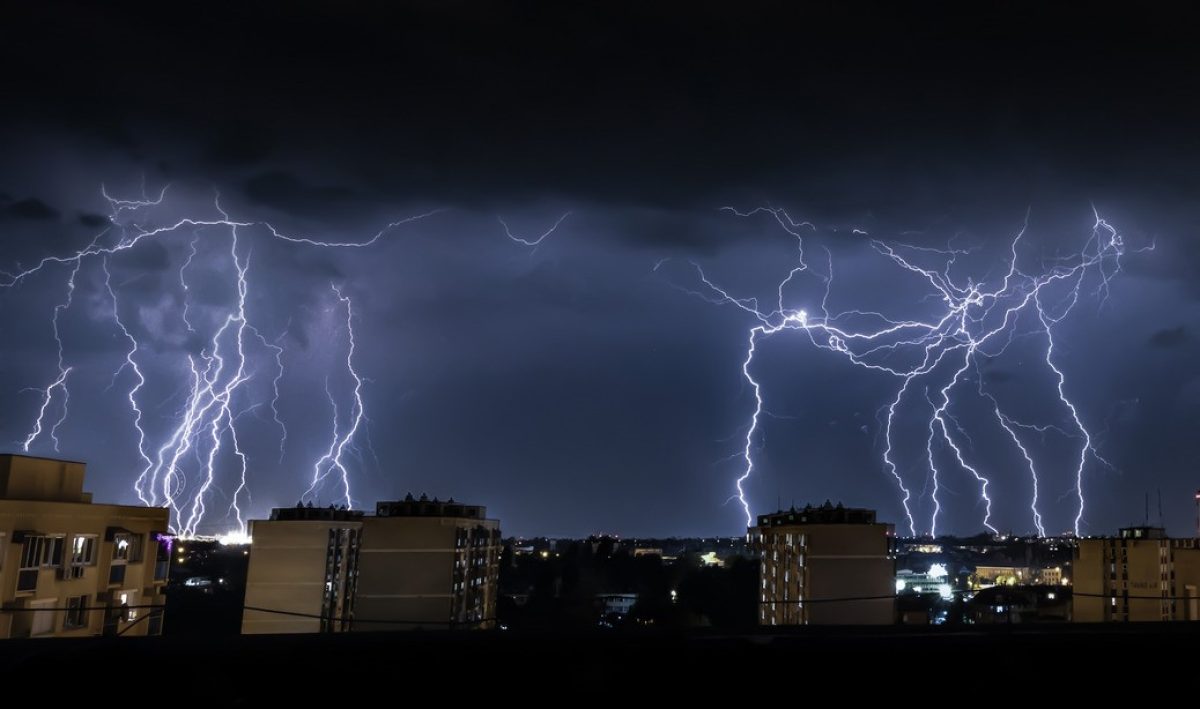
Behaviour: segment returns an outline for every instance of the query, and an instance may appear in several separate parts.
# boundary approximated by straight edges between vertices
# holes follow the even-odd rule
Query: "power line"
[[[454,620],[440,621],[400,619],[386,619],[333,616],[244,605],[235,606],[243,611],[252,611],[297,617],[316,620],[336,622],[421,625],[446,625],[450,627],[470,626],[497,621],[497,618],[458,621]],[[167,609],[165,604],[138,604],[132,605],[92,606],[70,608],[64,607],[18,607],[0,608],[0,613],[74,612],[100,611],[117,612],[146,609],[164,614]],[[153,612],[142,617],[154,616]]]

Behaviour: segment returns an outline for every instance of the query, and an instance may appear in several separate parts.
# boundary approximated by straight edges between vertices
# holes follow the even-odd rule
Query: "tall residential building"
[[[353,617],[361,535],[364,515],[358,511],[297,506],[272,510],[270,519],[250,521],[251,551],[245,596],[242,633],[298,633],[347,631]]]
[[[1080,539],[1074,555],[1073,619],[1078,622],[1200,620],[1200,539],[1169,539],[1161,527],[1132,527],[1119,530],[1118,537]]]
[[[875,511],[834,506],[827,501],[823,506],[789,510],[758,517],[758,526],[749,529],[751,540],[760,557],[760,625],[844,624],[894,624],[895,563],[893,552],[894,529],[892,525],[877,523]]]
[[[374,517],[356,511],[302,507],[274,509],[270,520],[251,522],[251,550],[242,633],[333,632],[436,628],[493,628],[501,547],[498,520],[487,519],[485,507],[413,497],[403,500],[378,502]]]
[[[85,463],[17,455],[0,455],[0,637],[82,636],[103,634],[152,635],[161,633],[164,601],[163,591],[168,575],[171,539],[168,532],[167,508],[95,504],[84,488]]]

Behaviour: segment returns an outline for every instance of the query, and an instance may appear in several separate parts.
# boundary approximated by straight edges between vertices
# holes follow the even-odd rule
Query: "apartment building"
[[[1120,529],[1117,536],[1080,539],[1076,547],[1073,566],[1074,572],[1073,619],[1078,622],[1200,621],[1200,540],[1192,538],[1168,538],[1163,528],[1146,526]]]
[[[501,547],[499,521],[486,518],[485,507],[409,496],[402,500],[378,502],[373,516],[350,510],[301,506],[273,510],[270,520],[251,521],[252,544],[242,633],[333,632],[414,629],[492,628],[494,624]]]
[[[152,635],[161,633],[171,546],[167,509],[93,503],[90,493],[83,491],[85,463],[8,454],[0,456],[0,638],[100,635]]]
[[[795,509],[759,516],[758,525],[749,530],[751,544],[760,556],[759,621],[761,625],[848,624],[892,624],[895,620],[895,564],[893,552],[894,529],[892,525],[877,523],[875,511],[834,505],[827,501],[823,506]]]

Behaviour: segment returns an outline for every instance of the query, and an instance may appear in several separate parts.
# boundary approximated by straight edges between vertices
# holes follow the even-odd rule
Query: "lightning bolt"
[[[338,416],[338,406],[326,383],[326,392],[333,410],[333,439],[328,449],[314,464],[312,481],[303,498],[307,498],[316,494],[326,477],[335,470],[339,473],[343,492],[342,503],[348,508],[352,506],[352,501],[348,471],[343,461],[343,456],[365,418],[365,410],[362,397],[362,379],[355,369],[353,362],[356,344],[353,326],[353,307],[351,299],[343,294],[337,285],[330,285],[340,303],[345,306],[348,344],[345,362],[347,371],[354,382],[350,427],[343,433],[339,433]]]
[[[217,489],[227,460],[234,464],[228,516],[235,523],[232,538],[245,537],[245,504],[250,498],[250,461],[239,434],[238,417],[264,403],[245,400],[252,395],[246,385],[265,369],[271,378],[269,407],[280,432],[279,457],[282,461],[289,435],[278,405],[285,369],[283,340],[288,327],[272,342],[250,321],[247,306],[250,283],[250,251],[245,240],[263,237],[302,247],[329,249],[357,249],[372,246],[392,232],[445,211],[437,209],[391,221],[364,240],[329,240],[284,232],[267,222],[233,219],[222,207],[219,193],[213,201],[214,216],[190,216],[158,224],[151,223],[152,211],[165,203],[169,185],[155,195],[134,199],[114,198],[103,185],[100,190],[110,209],[109,225],[81,249],[64,255],[48,255],[28,266],[0,272],[0,289],[10,289],[59,265],[68,268],[65,299],[54,306],[51,322],[57,353],[58,374],[46,388],[36,389],[41,395],[32,429],[22,445],[27,452],[44,436],[59,450],[59,429],[67,417],[69,400],[68,378],[74,370],[68,364],[59,320],[73,303],[78,275],[88,259],[101,261],[104,295],[112,305],[111,316],[126,344],[119,367],[112,374],[109,389],[116,387],[127,369],[132,375],[123,393],[131,415],[141,467],[132,489],[143,504],[171,508],[174,531],[185,537],[196,535],[205,523],[211,494]],[[202,352],[185,356],[183,402],[160,435],[149,430],[142,400],[150,375],[140,357],[143,347],[135,328],[123,318],[119,286],[113,282],[111,267],[116,259],[145,242],[165,239],[191,231],[177,275],[181,294],[181,319],[188,333],[205,337]],[[232,265],[233,304],[225,315],[206,327],[194,318],[190,300],[189,274],[197,266],[202,236],[215,229],[227,233],[229,241],[225,257]],[[345,456],[365,418],[362,395],[363,381],[353,364],[356,346],[351,299],[334,287],[339,303],[346,308],[349,345],[345,364],[354,383],[351,416],[344,431],[339,429],[335,413],[335,439],[323,464],[339,474],[346,504],[351,500],[350,481]]]
[[[153,505],[152,493],[144,486],[144,473],[152,467],[153,463],[146,451],[146,432],[142,424],[143,415],[137,399],[137,394],[146,385],[146,379],[135,358],[140,348],[140,344],[124,323],[120,315],[120,307],[116,292],[112,285],[109,267],[109,257],[105,256],[102,262],[105,288],[111,300],[113,320],[129,343],[130,348],[126,353],[123,362],[113,375],[110,387],[115,385],[118,377],[127,367],[133,372],[136,380],[133,386],[128,390],[126,397],[133,415],[133,425],[138,437],[137,446],[138,454],[143,463],[143,474],[135,482],[135,492],[144,505]]]
[[[809,222],[796,220],[785,210],[768,206],[746,211],[724,206],[722,210],[742,218],[765,214],[798,242],[797,262],[775,286],[775,304],[767,310],[756,297],[736,297],[710,279],[699,265],[693,264],[704,290],[680,289],[711,302],[735,306],[753,316],[741,372],[750,385],[754,402],[741,455],[743,466],[734,486],[749,526],[754,522],[744,486],[755,471],[754,454],[765,398],[761,382],[751,372],[761,340],[786,330],[801,332],[813,347],[841,356],[855,366],[899,380],[894,395],[884,407],[882,467],[896,482],[911,535],[917,536],[919,525],[936,536],[940,511],[941,471],[935,452],[935,440],[940,438],[960,469],[973,477],[979,486],[983,526],[993,532],[991,480],[966,457],[954,434],[970,441],[970,435],[949,412],[967,372],[978,367],[979,357],[1000,357],[1015,338],[1020,313],[1035,313],[1045,338],[1044,361],[1057,380],[1055,392],[1082,441],[1074,472],[1073,490],[1078,502],[1073,531],[1078,535],[1083,525],[1085,468],[1089,458],[1109,465],[1094,448],[1090,433],[1066,391],[1066,377],[1055,361],[1054,327],[1079,302],[1086,275],[1095,272],[1100,283],[1094,292],[1102,306],[1109,296],[1111,280],[1121,271],[1121,259],[1126,250],[1122,236],[1096,213],[1091,235],[1079,253],[1056,259],[1040,273],[1027,273],[1019,267],[1019,246],[1026,231],[1029,218],[1009,243],[1006,273],[993,285],[953,276],[957,258],[973,251],[883,242],[856,228],[849,233],[863,238],[872,250],[929,287],[931,301],[941,305],[936,317],[925,319],[896,319],[875,311],[846,310],[831,314],[829,302],[834,281],[831,255],[826,274],[817,273],[805,260],[804,237],[818,230]],[[895,459],[894,424],[915,382],[935,379],[936,400],[930,400],[925,455],[932,510],[927,526],[919,524],[912,508],[913,493],[904,481]],[[1022,425],[1005,416],[995,398],[984,392],[981,380],[978,393],[991,399],[993,414],[1027,462],[1034,484],[1031,509],[1038,534],[1046,534],[1038,507],[1038,474],[1033,455],[1014,430]],[[825,283],[818,314],[788,305],[790,288],[802,274],[815,276]],[[1042,301],[1055,285],[1066,285],[1068,294],[1054,311]],[[936,267],[920,263],[931,259],[942,261]]]
[[[188,256],[181,266],[178,273],[180,284],[183,292],[181,317],[188,331],[192,333],[196,332],[189,318],[189,300],[188,298],[189,286],[186,280],[185,273],[187,269],[191,264],[197,253],[197,246],[199,238],[198,234],[194,235],[189,248]]]
[[[59,324],[60,315],[72,306],[76,286],[75,281],[82,265],[82,260],[74,261],[67,277],[65,300],[54,307],[52,319],[52,328],[57,354],[57,375],[55,380],[41,391],[42,401],[33,428],[23,443],[23,452],[29,452],[30,448],[43,431],[43,423],[56,391],[61,393],[61,415],[49,429],[48,436],[53,442],[54,451],[59,451],[60,442],[57,436],[58,429],[66,420],[69,410],[70,392],[66,381],[73,368],[64,365],[64,346]]]
[[[497,218],[503,229],[507,238],[516,243],[526,246],[535,248],[540,245],[543,241],[554,233],[558,228],[573,212],[568,211],[563,214],[545,231],[539,236],[532,238],[527,238],[514,235],[506,221],[501,216]]]

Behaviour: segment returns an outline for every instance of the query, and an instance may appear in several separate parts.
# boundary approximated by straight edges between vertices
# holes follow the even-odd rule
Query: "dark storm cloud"
[[[35,220],[56,220],[60,215],[59,211],[37,198],[26,198],[7,205],[0,209],[0,218]]]
[[[1006,383],[1012,380],[1014,376],[1012,372],[1006,370],[990,368],[983,372],[983,376],[986,382],[994,384],[1001,384]]]
[[[259,128],[244,126],[233,126],[207,146],[205,156],[211,162],[218,165],[236,167],[253,165],[262,161],[272,153],[271,137]]]
[[[541,8],[417,2],[337,7],[311,2],[214,6],[49,2],[13,7],[0,27],[0,60],[10,69],[0,124],[0,189],[23,200],[0,199],[1,269],[79,248],[108,223],[98,186],[132,197],[173,182],[170,200],[181,213],[211,215],[214,186],[232,215],[320,239],[359,240],[398,217],[446,206],[448,213],[391,232],[371,249],[326,250],[272,240],[258,227],[239,232],[250,266],[249,312],[267,340],[288,346],[282,405],[300,427],[284,465],[268,450],[256,501],[293,488],[295,471],[311,468],[309,442],[328,439],[324,378],[337,393],[346,336],[329,282],[354,295],[362,370],[383,471],[363,478],[364,498],[421,487],[488,503],[511,531],[583,533],[601,528],[669,534],[737,532],[740,513],[725,503],[737,463],[713,464],[736,451],[750,403],[741,370],[749,318],[672,289],[695,286],[692,259],[741,293],[773,299],[772,281],[796,264],[796,243],[765,215],[739,220],[717,208],[775,205],[817,225],[809,253],[823,274],[826,245],[837,267],[832,302],[928,315],[907,279],[894,284],[852,226],[884,239],[977,249],[955,272],[1002,275],[1008,241],[1031,212],[1022,265],[1076,251],[1089,235],[1092,205],[1121,229],[1131,250],[1103,309],[1089,296],[1063,325],[1058,350],[1085,418],[1103,424],[1106,455],[1179,488],[1200,460],[1189,440],[1197,414],[1200,240],[1195,239],[1200,156],[1200,51],[1185,20],[1007,3],[975,19],[944,8],[805,6],[784,15],[727,4],[563,4]],[[754,504],[832,498],[877,506],[896,522],[896,492],[863,435],[879,440],[875,412],[887,386],[839,367],[794,338],[774,337],[761,369],[775,417],[766,424]],[[185,294],[176,276],[194,234],[181,232],[110,259],[129,325],[163,337],[147,344],[167,370],[208,344],[179,318]],[[111,355],[92,371],[98,391],[80,397],[79,454],[97,460],[97,488],[111,498],[128,494],[119,472],[138,461],[107,457],[128,426],[102,434],[83,428],[88,421],[126,425],[102,393],[125,351],[90,263],[78,297],[93,298],[90,343],[68,340],[68,351]],[[0,314],[24,344],[1,351],[0,390],[14,392],[44,379],[53,351],[47,314],[64,299],[63,266],[0,296]],[[1028,391],[1047,379],[1032,336],[981,375],[1031,424],[1062,413]],[[199,229],[201,248],[186,295],[198,321],[223,315],[230,304],[227,230]],[[1144,475],[1098,480],[1096,528],[1115,527]],[[505,240],[497,215],[522,234],[538,234],[568,209],[573,215],[534,252]],[[158,421],[179,405],[180,390],[152,381],[145,392]],[[1181,371],[1140,367],[1147,346],[1171,349]],[[966,502],[970,481],[954,479],[965,511],[952,524],[973,532],[979,518]],[[1112,417],[1113,402],[1143,397],[1135,416]],[[12,440],[25,436],[24,408],[3,425]],[[821,282],[805,280],[794,297],[819,300]],[[259,367],[253,385],[270,384],[272,368]],[[1158,239],[1155,252],[1131,252]]]
[[[81,213],[78,218],[80,224],[85,227],[91,229],[96,229],[105,227],[110,223],[109,218],[102,215],[90,213]]]
[[[1150,336],[1148,343],[1151,347],[1162,349],[1175,349],[1183,346],[1189,343],[1190,337],[1185,326],[1181,325],[1177,327],[1157,331]]]
[[[171,257],[166,247],[159,242],[153,241],[145,241],[136,248],[125,251],[120,254],[121,267],[126,271],[141,274],[152,273],[167,270],[171,265]]]
[[[921,217],[1010,200],[1018,210],[1034,196],[1057,193],[1099,198],[1126,182],[1180,194],[1197,181],[1189,160],[1195,141],[1175,140],[1170,150],[1131,127],[1152,121],[1160,131],[1194,124],[1195,102],[1173,101],[1170,112],[1148,110],[1167,87],[1176,98],[1196,80],[1187,70],[1196,48],[1188,41],[1161,41],[1139,49],[1136,63],[1116,51],[1095,52],[1112,30],[1101,17],[1039,8],[1037,21],[1027,21],[1019,10],[989,22],[995,32],[976,37],[957,32],[952,14],[812,8],[778,19],[702,3],[684,12],[653,7],[563,6],[527,13],[423,4],[376,6],[338,15],[314,4],[289,5],[286,23],[268,6],[201,14],[185,12],[173,32],[156,32],[162,13],[141,13],[132,23],[83,4],[21,7],[39,20],[68,10],[87,21],[59,27],[56,41],[94,65],[88,73],[43,66],[16,80],[28,99],[13,115],[54,116],[91,131],[97,123],[123,127],[146,156],[172,157],[177,170],[196,153],[225,168],[276,159],[319,161],[369,182],[385,193],[458,202],[573,195],[595,201],[710,206],[717,200],[757,203],[782,199],[839,216]],[[38,37],[14,32],[5,46],[15,64]],[[286,184],[265,190],[290,205],[303,205],[305,189]],[[73,111],[60,110],[64,95],[77,97]],[[212,51],[214,38],[239,52]],[[1099,101],[1108,120],[1093,120]],[[102,36],[107,51],[89,52]],[[805,27],[805,40],[797,43],[795,27]]]
[[[310,184],[294,175],[279,171],[257,174],[245,181],[243,192],[252,202],[278,210],[303,216],[328,215],[332,212],[344,211],[360,199],[354,192],[344,187]]]

